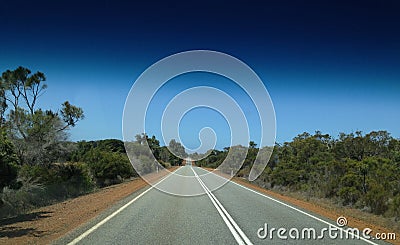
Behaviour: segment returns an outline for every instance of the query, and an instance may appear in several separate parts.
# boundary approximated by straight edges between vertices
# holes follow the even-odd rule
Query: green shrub
[[[375,181],[369,184],[370,186],[368,191],[365,197],[365,201],[367,205],[371,208],[371,212],[375,214],[383,214],[388,208],[387,204],[388,200],[388,195],[389,197],[387,190],[380,184],[379,184]]]
[[[140,163],[138,166],[138,172],[141,174],[145,174],[150,173],[154,171],[155,171],[155,165],[156,167],[154,160],[149,157],[144,155],[140,155],[139,158]]]
[[[356,203],[359,199],[361,197],[361,193],[356,187],[352,186],[347,186],[339,189],[338,194],[342,201],[342,204],[345,205],[352,205]]]
[[[14,145],[9,141],[5,132],[0,127],[0,190],[7,186],[15,187],[18,169],[17,162],[17,158],[15,154],[14,147]]]
[[[114,152],[108,152],[102,151],[98,149],[92,149],[84,155],[84,159],[87,163],[96,180],[98,185],[101,187],[122,182],[126,178],[136,175],[130,162],[128,158],[125,154]]]
[[[76,196],[87,193],[95,187],[92,174],[88,165],[84,163],[68,163],[56,163],[48,165],[40,165],[32,166],[26,165],[21,168],[20,176],[27,178],[30,177],[38,180],[45,188],[48,196],[44,199],[58,200]]]
[[[53,183],[48,186],[48,189],[55,188],[55,193],[59,193],[63,194],[63,197],[73,197],[90,192],[95,186],[91,172],[89,167],[86,163],[72,163],[56,164],[57,168],[58,177],[58,181]]]
[[[400,194],[396,196],[391,200],[391,201],[389,205],[389,214],[394,217],[396,221],[400,220]]]
[[[167,168],[171,168],[171,163],[167,162],[159,161],[159,162],[163,167],[169,169]]]
[[[8,187],[4,187],[0,194],[0,198],[3,204],[0,210],[0,218],[6,217],[14,215],[21,213],[26,212],[32,208],[38,206],[43,205],[42,197],[44,192],[44,186],[36,180],[32,178],[19,178],[18,181],[21,185],[19,189],[12,189]]]

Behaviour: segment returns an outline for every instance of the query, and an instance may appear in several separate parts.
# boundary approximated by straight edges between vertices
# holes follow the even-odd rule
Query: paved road
[[[111,214],[96,221],[83,230],[77,231],[62,239],[62,243],[77,244],[300,244],[376,244],[372,241],[353,239],[329,239],[329,224],[336,225],[334,222],[328,221],[321,217],[308,213],[272,199],[264,195],[232,182],[228,183],[214,192],[208,191],[223,182],[223,178],[200,168],[189,166],[178,168],[175,173],[180,175],[171,174],[159,182],[158,186],[171,189],[183,195],[195,192],[204,191],[208,194],[192,197],[178,196],[164,193],[154,188],[148,188],[135,194],[129,202]],[[303,235],[308,238],[309,232],[308,228],[315,229],[317,238],[323,231],[324,239],[292,239],[298,235],[301,238]],[[337,229],[337,227],[331,226],[332,235],[346,237],[346,233]],[[275,228],[271,238],[268,234],[265,239],[261,239],[265,232],[265,224],[267,224],[269,233]],[[278,228],[285,228],[286,232],[281,234],[285,239],[280,239],[277,232]]]

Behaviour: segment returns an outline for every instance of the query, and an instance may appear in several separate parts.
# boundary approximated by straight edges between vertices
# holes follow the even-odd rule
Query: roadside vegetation
[[[32,73],[28,68],[18,67],[17,69],[4,71],[0,79],[0,218],[14,215],[28,211],[33,208],[49,204],[88,193],[100,188],[119,183],[131,178],[138,177],[127,156],[124,142],[114,139],[74,142],[68,141],[68,131],[84,118],[84,110],[65,101],[57,111],[37,107],[39,98],[47,88],[45,75],[40,72]],[[387,131],[374,131],[367,134],[360,132],[346,134],[342,133],[336,138],[318,131],[314,134],[304,133],[299,135],[291,141],[268,148],[261,149],[264,160],[268,152],[273,151],[268,165],[256,182],[259,186],[269,189],[295,192],[307,197],[326,198],[337,204],[357,208],[364,211],[391,218],[400,221],[400,140],[393,138]],[[153,136],[137,135],[135,142],[126,142],[126,146],[132,149],[133,155],[143,163],[138,171],[142,174],[153,172],[155,168],[155,160],[167,168],[180,165],[182,160],[174,155]],[[231,169],[245,160],[237,176],[247,178],[259,150],[255,142],[250,142],[249,147],[233,146],[234,153],[220,169],[229,174]],[[216,168],[226,159],[230,148],[220,150],[210,150],[207,157],[195,163],[200,166]],[[168,146],[181,157],[187,156],[182,145],[172,139]],[[194,159],[201,159],[201,154],[196,153],[190,156]],[[241,160],[242,152],[247,152],[246,158]]]
[[[11,216],[26,212],[34,208],[47,205],[94,191],[99,188],[122,182],[133,177],[138,177],[129,160],[125,151],[124,142],[114,139],[91,141],[72,142],[68,140],[68,131],[84,118],[84,113],[82,108],[72,105],[67,101],[62,104],[60,109],[56,111],[36,107],[39,99],[47,87],[45,74],[39,72],[33,73],[28,69],[21,66],[16,69],[3,72],[0,78],[0,218]],[[169,152],[166,147],[160,147],[158,139],[144,135],[136,135],[136,141],[131,143],[136,147],[140,160],[151,166],[155,161],[143,143],[147,141],[157,159],[167,168],[173,165],[179,165],[181,161]],[[170,145],[181,150],[184,149],[178,142],[172,141]],[[154,170],[149,167],[147,172]]]
[[[347,134],[341,133],[337,139],[318,131],[313,134],[303,133],[294,138],[291,142],[286,142],[281,145],[277,144],[274,148],[273,153],[266,168],[255,183],[262,187],[274,190],[296,192],[307,197],[327,198],[336,204],[356,208],[371,213],[388,217],[396,221],[400,221],[400,140],[393,138],[387,131],[375,131],[365,134],[358,132]],[[197,163],[201,166],[216,168],[225,158],[229,149],[225,147],[224,151],[213,150],[209,156]],[[254,142],[250,142],[248,154],[241,169],[237,174],[238,177],[248,177],[251,168],[258,151]]]

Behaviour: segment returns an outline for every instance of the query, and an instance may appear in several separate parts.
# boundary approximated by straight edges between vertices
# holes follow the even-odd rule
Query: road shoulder
[[[62,202],[36,209],[26,214],[13,218],[4,219],[0,221],[0,243],[5,244],[48,244],[69,233],[74,233],[75,230],[80,230],[81,227],[85,227],[104,215],[122,205],[136,195],[145,190],[148,185],[142,178],[137,178],[130,181],[101,189],[95,192]],[[164,173],[160,173],[153,176],[154,179],[160,179],[170,172],[166,171]],[[174,167],[168,170],[173,171]]]

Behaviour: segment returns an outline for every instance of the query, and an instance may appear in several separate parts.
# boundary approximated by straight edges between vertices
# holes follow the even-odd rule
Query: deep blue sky
[[[312,132],[319,130],[336,136],[339,132],[387,130],[399,138],[400,112],[400,3],[396,1],[300,1],[248,2],[242,1],[225,3],[217,1],[175,2],[170,1],[143,3],[107,1],[3,1],[0,5],[0,70],[13,69],[20,65],[27,67],[34,71],[40,70],[47,75],[48,91],[41,99],[40,107],[57,109],[63,101],[68,100],[84,109],[87,118],[71,131],[71,140],[86,140],[110,138],[122,138],[121,121],[125,99],[134,81],[147,67],[160,59],[177,52],[196,49],[209,49],[224,52],[239,58],[255,70],[264,82],[274,103],[277,119],[277,142],[287,141],[304,131]],[[195,120],[213,112],[195,111],[184,120],[183,137],[188,145],[196,145],[198,131],[191,135],[191,127],[196,131],[201,125]],[[216,115],[215,127],[226,131],[226,122]],[[218,146],[227,145],[227,139],[223,139]],[[256,130],[251,137],[257,142]],[[154,127],[153,133],[160,137]],[[208,125],[214,122],[203,121]]]

